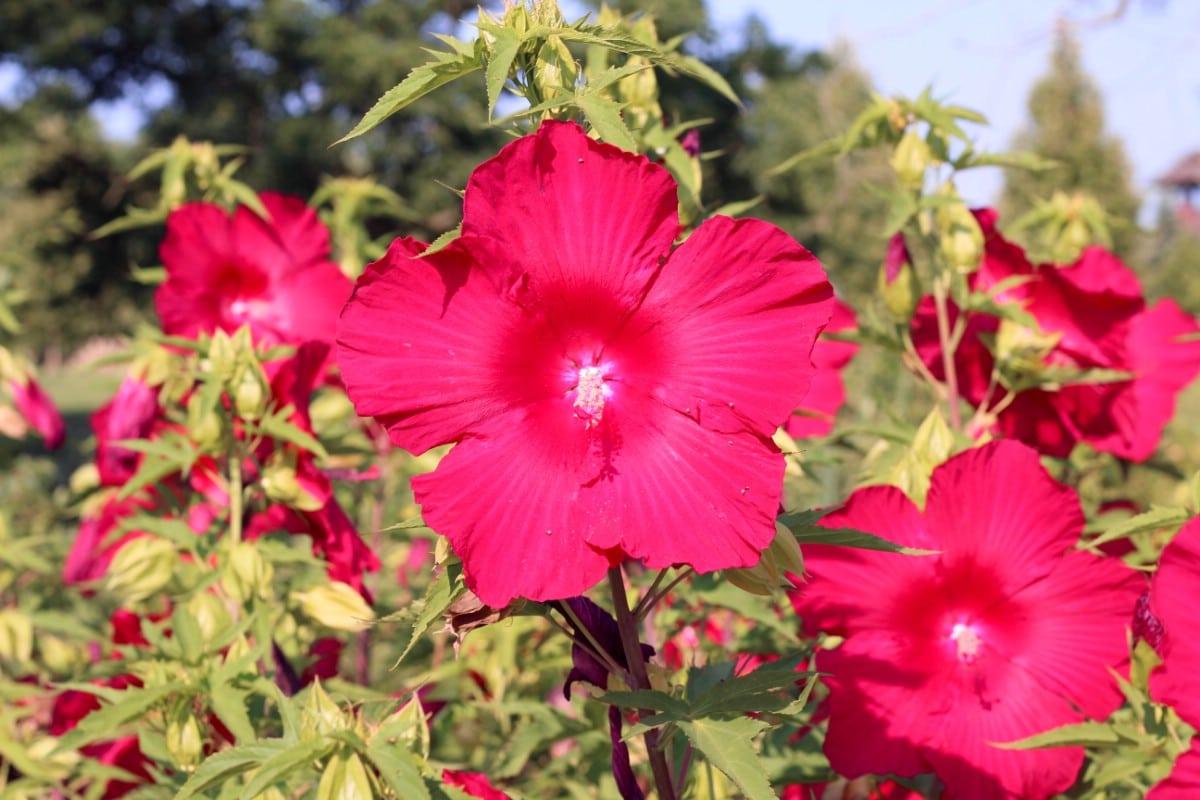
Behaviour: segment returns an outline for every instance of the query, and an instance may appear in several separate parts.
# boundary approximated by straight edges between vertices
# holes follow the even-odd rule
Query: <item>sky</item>
[[[1200,149],[1200,0],[707,0],[714,26],[732,37],[750,12],[765,20],[774,39],[805,49],[823,49],[846,42],[881,93],[914,96],[929,85],[937,96],[985,113],[990,125],[969,129],[981,149],[1006,150],[1027,118],[1026,103],[1031,86],[1047,71],[1056,28],[1062,20],[1073,27],[1081,45],[1084,67],[1100,87],[1105,105],[1107,129],[1122,138],[1133,165],[1135,186],[1148,201],[1142,209],[1152,214],[1156,206],[1154,180],[1189,152]],[[968,202],[985,205],[995,199],[1003,179],[997,168],[962,175],[958,188]],[[131,139],[141,119],[132,104],[117,104],[100,110],[101,121],[112,136]],[[11,95],[19,75],[16,70],[0,68],[0,100]],[[563,0],[565,7],[580,7],[576,0]]]
[[[855,57],[883,94],[914,96],[930,84],[936,96],[985,113],[990,125],[969,130],[983,150],[1007,149],[1027,118],[1026,104],[1031,86],[1047,71],[1056,29],[1061,19],[1072,26],[1080,43],[1084,67],[1100,88],[1104,99],[1106,129],[1122,138],[1132,163],[1136,188],[1148,199],[1154,198],[1154,180],[1185,155],[1200,148],[1200,3],[1195,0],[1126,0],[1122,14],[1113,19],[1123,0],[741,0],[709,0],[710,17],[719,29],[734,30],[751,11],[764,20],[774,39],[804,48],[826,48],[838,41],[848,42]],[[979,205],[994,200],[1003,179],[998,169],[990,169],[964,176],[958,187],[968,201]]]

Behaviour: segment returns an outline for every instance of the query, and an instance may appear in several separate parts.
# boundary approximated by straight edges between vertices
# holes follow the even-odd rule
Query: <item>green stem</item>
[[[621,568],[617,566],[609,568],[608,577],[622,645],[628,666],[633,690],[650,690],[650,683],[638,635],[637,622],[629,606]],[[652,729],[643,734],[656,787],[660,800],[676,800],[675,789],[665,755],[659,746],[658,730]],[[654,712],[641,709],[640,716],[649,716]]]
[[[957,343],[956,338],[961,338],[952,333],[949,322],[947,287],[941,276],[933,280],[933,290],[936,309],[938,329],[943,361],[950,423],[953,430],[962,431],[962,424],[955,358]]]

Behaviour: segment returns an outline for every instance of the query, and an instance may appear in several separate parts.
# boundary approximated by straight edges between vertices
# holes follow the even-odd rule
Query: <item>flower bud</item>
[[[240,542],[231,546],[227,557],[226,568],[221,577],[221,586],[230,597],[239,603],[243,603],[254,597],[269,599],[272,593],[273,565],[264,559],[255,545],[250,542]]]
[[[75,672],[77,668],[87,663],[87,659],[81,650],[73,646],[60,637],[42,632],[37,636],[37,647],[40,660],[53,676],[68,676]]]
[[[229,612],[219,598],[208,592],[199,592],[191,597],[185,604],[186,611],[194,618],[201,633],[202,640],[206,644],[210,644],[228,629],[233,622]]]
[[[960,201],[939,208],[936,214],[940,250],[948,265],[959,273],[966,274],[974,272],[979,266],[983,254],[984,244],[982,231],[973,214]]]
[[[25,663],[31,660],[33,651],[33,628],[32,621],[24,612],[17,608],[9,607],[0,610],[0,660],[21,663]]]
[[[904,238],[903,233],[896,233],[889,241],[886,257],[878,275],[878,290],[889,312],[897,323],[906,324],[910,321],[920,298],[919,289]]]
[[[375,618],[374,612],[366,603],[359,592],[346,583],[332,580],[329,584],[321,585],[295,595],[305,614],[327,627],[337,630],[356,632],[364,630],[370,626]]]
[[[353,752],[339,751],[333,755],[323,771],[316,793],[316,800],[355,800],[374,797],[366,771],[358,755]]]
[[[318,678],[310,685],[308,700],[302,711],[301,732],[303,738],[325,737],[334,732],[348,729],[351,725],[346,716],[324,690]]]
[[[167,751],[176,767],[186,772],[193,771],[203,757],[203,742],[199,722],[189,703],[180,703],[170,714],[167,722],[165,739]]]
[[[258,370],[253,368],[243,369],[240,378],[237,382],[233,391],[234,405],[239,416],[243,419],[254,421],[258,419],[263,415],[268,394],[263,378],[258,374]]]
[[[219,329],[214,332],[210,341],[207,355],[209,367],[214,375],[223,383],[227,384],[232,381],[237,369],[238,356],[235,344],[229,335],[223,329]]]
[[[188,399],[187,408],[187,424],[190,437],[203,451],[212,452],[220,449],[222,445],[225,422],[224,416],[206,402],[202,392],[196,392]]]
[[[935,161],[927,142],[914,130],[910,128],[904,134],[893,152],[890,163],[901,185],[906,189],[919,190],[924,184],[926,170]]]
[[[262,485],[266,495],[272,501],[302,511],[316,511],[324,507],[324,501],[306,490],[297,478],[294,460],[283,456],[276,457],[272,456],[263,469]]]
[[[109,566],[106,583],[107,589],[119,597],[124,604],[135,604],[161,591],[170,581],[178,560],[175,546],[168,540],[154,536],[140,536],[127,542],[116,552]]]
[[[1009,319],[1002,319],[995,340],[995,357],[1005,372],[1019,376],[1035,376],[1042,372],[1047,365],[1047,358],[1057,345],[1061,338],[1061,333],[1040,331]]]

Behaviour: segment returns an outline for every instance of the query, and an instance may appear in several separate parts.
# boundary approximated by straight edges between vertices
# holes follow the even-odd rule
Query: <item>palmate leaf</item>
[[[366,133],[376,127],[385,120],[427,94],[461,77],[483,69],[483,65],[478,48],[450,37],[438,37],[453,48],[452,52],[432,51],[433,60],[413,69],[405,79],[383,95],[352,130],[332,144],[340,144]]]
[[[379,622],[412,619],[408,641],[395,663],[397,667],[434,623],[443,616],[453,603],[467,592],[460,564],[451,564],[440,572],[429,585],[424,598],[405,611],[385,617]]]
[[[695,687],[698,691],[690,700],[692,716],[705,717],[722,714],[775,710],[787,707],[793,700],[785,694],[809,674],[795,669],[804,657],[804,653],[795,655],[766,664],[747,674],[735,677],[732,673],[734,662],[728,662],[698,669],[702,676]],[[689,675],[688,694],[692,694],[696,676]],[[703,671],[718,668],[707,675]]]
[[[480,30],[489,34],[493,37],[491,52],[487,59],[485,78],[488,103],[488,116],[490,121],[493,114],[501,92],[510,74],[512,67],[522,43],[522,38],[515,30],[482,20],[478,24]]]
[[[765,767],[759,758],[752,741],[755,736],[767,727],[767,723],[748,717],[739,717],[729,720],[703,719],[679,723],[680,728],[694,747],[736,784],[749,800],[775,800],[776,796],[767,777]]]

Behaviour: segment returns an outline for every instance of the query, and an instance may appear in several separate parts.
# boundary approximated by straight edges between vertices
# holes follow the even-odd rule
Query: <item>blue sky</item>
[[[846,43],[882,93],[914,95],[930,84],[937,95],[987,114],[990,126],[971,129],[983,149],[1006,149],[1026,118],[1025,106],[1030,87],[1046,70],[1056,27],[1062,19],[1074,27],[1081,44],[1085,67],[1104,93],[1107,129],[1122,137],[1132,162],[1136,187],[1149,200],[1144,209],[1153,213],[1153,180],[1186,153],[1200,149],[1200,3],[1195,0],[1130,0],[1119,19],[1108,19],[1123,0],[709,0],[710,13],[716,26],[733,33],[750,12],[765,19],[774,38],[805,48],[828,48],[839,42]],[[997,170],[983,170],[964,177],[959,188],[970,202],[980,204],[992,201],[1003,179]],[[131,137],[140,119],[131,106],[122,103],[101,113],[106,127],[117,136]],[[11,96],[19,75],[16,69],[0,69],[0,100]]]
[[[991,125],[972,129],[984,149],[1005,149],[1025,121],[1028,91],[1048,67],[1050,51],[1060,19],[1073,26],[1081,44],[1084,66],[1103,92],[1107,129],[1123,139],[1132,163],[1136,187],[1145,196],[1153,190],[1153,180],[1189,151],[1200,150],[1200,3],[1195,0],[1131,0],[1119,19],[1109,19],[1121,0],[715,0],[710,0],[710,14],[717,25],[730,30],[751,11],[765,20],[774,38],[804,47],[828,47],[837,41],[848,42],[856,59],[884,94],[914,95],[931,84],[936,95],[985,113]],[[994,198],[1002,179],[997,170],[986,170],[959,186],[970,202],[985,203]]]

